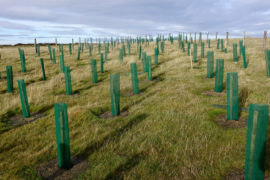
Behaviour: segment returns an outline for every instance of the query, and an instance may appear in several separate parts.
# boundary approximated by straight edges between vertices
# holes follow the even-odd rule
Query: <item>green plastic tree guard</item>
[[[68,95],[72,95],[72,88],[71,77],[70,68],[69,66],[65,66],[64,71],[65,78],[65,82],[66,94]]]
[[[214,52],[212,51],[208,51],[207,54],[207,78],[213,78],[214,76]]]
[[[184,42],[183,40],[181,44],[183,45],[181,45],[182,47],[183,52],[185,52],[185,47]]]
[[[146,62],[147,66],[148,78],[149,81],[152,81],[152,69],[151,56],[147,56],[147,64]]]
[[[202,42],[201,45],[201,58],[204,58],[204,42]]]
[[[7,88],[9,93],[12,93],[13,91],[13,75],[12,66],[6,66],[7,80]]]
[[[73,44],[69,43],[69,54],[72,55],[72,45]]]
[[[264,180],[265,164],[266,145],[267,139],[268,119],[269,107],[268,105],[250,104],[249,109],[248,125],[247,132],[246,150],[245,167],[245,180]]]
[[[161,49],[162,55],[164,53],[164,49],[165,45],[163,40],[161,43]]]
[[[233,46],[233,60],[234,62],[238,62],[237,48],[237,43],[234,43]]]
[[[220,42],[221,46],[221,52],[224,52],[224,46],[223,39],[219,40],[222,42]]]
[[[20,55],[21,69],[22,72],[26,72],[25,61],[25,59],[24,50],[23,50],[19,48],[18,47],[19,55]]]
[[[65,103],[57,103],[54,105],[55,109],[55,118],[56,132],[57,148],[57,152],[58,166],[61,168],[68,169],[72,166],[70,158],[70,151],[69,132],[68,121],[67,104]]]
[[[48,45],[49,55],[50,56],[50,60],[52,60],[52,56],[51,47],[52,46]]]
[[[239,118],[239,103],[238,86],[238,73],[236,72],[229,72],[231,73],[227,73],[227,120],[236,120],[236,122]]]
[[[19,92],[20,96],[21,103],[23,115],[24,118],[30,117],[30,111],[29,107],[27,94],[24,81],[25,80],[21,79],[17,81],[18,83]]]
[[[111,102],[112,116],[116,116],[120,114],[120,74],[118,73],[116,74],[111,74],[110,77],[110,90]]]
[[[123,56],[126,56],[126,51],[125,44],[122,45]]]
[[[142,49],[141,44],[139,47],[139,55],[138,53],[139,59],[141,59]]]
[[[101,53],[100,56],[100,62],[101,66],[100,67],[101,69],[100,70],[102,74],[104,72],[103,65],[104,67],[103,57],[103,53]]]
[[[270,50],[266,50],[265,52],[266,66],[266,71],[267,77],[270,77]]]
[[[133,94],[138,94],[140,93],[139,84],[138,76],[137,71],[137,67],[136,63],[132,63],[130,64],[131,68],[131,76],[132,84]]]
[[[77,60],[80,60],[80,56],[81,48],[80,46],[78,47]]]
[[[223,88],[223,82],[224,66],[224,59],[217,59],[216,62],[216,71],[215,82],[215,86],[214,91],[217,92],[222,92]]]
[[[55,52],[55,48],[53,48],[53,64],[56,64],[56,57]]]
[[[158,53],[158,48],[155,48],[155,55],[154,64],[157,65],[158,65],[158,57],[159,51]]]
[[[130,55],[131,54],[130,43],[128,40],[128,54]]]
[[[189,42],[187,42],[187,55],[190,56],[190,51],[191,43]]]
[[[193,62],[197,62],[197,45],[195,42],[193,45]]]
[[[217,42],[217,49],[220,49],[220,39],[218,39]]]
[[[38,44],[37,47],[37,56],[40,57],[40,44]]]
[[[146,63],[147,59],[146,61],[147,57],[147,56],[146,52],[143,52],[142,60],[143,66],[143,72],[147,72],[147,68],[146,70],[147,66]]]
[[[43,58],[40,58],[41,67],[42,71],[43,80],[46,80],[46,76],[45,71]]]
[[[92,46],[90,44],[89,49],[89,57],[93,56],[92,55]]]
[[[61,55],[60,56],[60,66],[61,72],[64,72],[65,70],[64,55],[63,54]]]
[[[240,58],[242,54],[243,40],[239,40],[239,54]]]
[[[211,48],[210,43],[211,43],[210,39],[208,39],[208,48]]]
[[[247,68],[246,56],[245,51],[245,46],[242,46],[242,50],[243,60],[243,64],[244,68]]]
[[[96,63],[96,59],[92,59],[91,61],[91,65],[92,79],[92,83],[98,83],[97,68]]]

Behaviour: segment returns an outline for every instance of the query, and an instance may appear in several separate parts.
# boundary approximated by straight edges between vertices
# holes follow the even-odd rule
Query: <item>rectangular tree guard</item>
[[[50,60],[52,60],[52,56],[51,47],[52,46],[48,45],[49,55],[50,56]]]
[[[143,52],[142,60],[143,66],[143,72],[147,72],[147,68],[146,63],[147,59],[146,61],[147,57],[147,56],[146,52]]]
[[[64,55],[65,54],[61,54],[60,57],[60,66],[61,72],[64,72],[65,70]]]
[[[40,58],[41,67],[42,71],[43,80],[46,80],[46,76],[45,71],[43,58]]]
[[[242,50],[243,60],[243,64],[244,68],[247,68],[247,64],[245,50],[245,46],[242,46]]]
[[[158,60],[159,50],[156,46],[155,51],[155,57],[154,64],[157,65],[158,65]]]
[[[19,92],[20,96],[21,103],[23,115],[24,118],[30,117],[30,111],[29,107],[27,94],[24,81],[25,80],[21,79],[17,81],[18,83]]]
[[[102,74],[104,72],[103,67],[104,64],[103,59],[103,53],[101,53],[100,56],[100,61],[101,67],[100,65],[101,70],[100,70]]]
[[[56,64],[56,57],[55,52],[55,48],[53,48],[53,64]]]
[[[69,134],[68,119],[67,108],[67,104],[63,103],[58,103],[54,105],[55,109],[55,120],[56,130],[57,150],[58,167],[63,168],[67,169],[71,167],[72,165],[70,159],[70,149]]]
[[[204,42],[202,42],[201,45],[201,58],[204,58]]]
[[[65,81],[66,93],[68,95],[72,95],[72,86],[71,79],[70,68],[69,66],[65,66],[64,71],[65,69],[64,73],[65,77]]]
[[[245,179],[248,180],[262,180],[264,179],[265,165],[266,143],[267,139],[268,119],[269,107],[268,105],[250,104],[249,109],[248,125],[247,132],[246,152],[245,169]]]
[[[81,47],[79,45],[77,55],[77,60],[80,60],[80,55]]]
[[[239,40],[239,54],[240,58],[242,54],[243,40]]]
[[[197,62],[197,44],[195,44],[197,43],[193,44],[193,62]]]
[[[222,92],[223,88],[223,82],[224,66],[224,59],[217,59],[216,62],[216,71],[215,82],[215,86],[214,91],[217,92]]]
[[[231,73],[227,73],[227,120],[238,120],[239,118],[239,103],[238,86],[238,73],[236,72],[229,72]]]
[[[207,78],[213,78],[214,76],[214,52],[212,51],[208,51],[207,56]]]
[[[233,46],[233,60],[234,62],[238,62],[237,48],[237,43],[234,43]]]
[[[96,63],[96,59],[92,59],[91,61],[91,65],[92,79],[92,83],[97,83],[98,82],[97,69]]]
[[[13,91],[13,73],[12,66],[6,66],[7,80],[7,88],[9,93],[12,93]]]
[[[118,73],[116,74],[111,74],[110,77],[110,90],[111,102],[112,116],[116,116],[120,114],[120,74]]]
[[[266,69],[267,77],[270,77],[270,50],[265,50],[265,54],[266,64]]]
[[[72,45],[73,44],[69,43],[69,53],[71,56],[72,52]]]
[[[147,66],[148,78],[149,81],[152,81],[152,69],[151,56],[147,56],[147,64],[146,62]]]
[[[130,64],[131,68],[131,76],[132,84],[133,94],[138,94],[140,93],[139,84],[138,76],[137,71],[137,67],[136,63],[132,63]]]

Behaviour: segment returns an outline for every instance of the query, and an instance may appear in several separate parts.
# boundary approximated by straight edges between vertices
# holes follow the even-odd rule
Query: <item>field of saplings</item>
[[[0,46],[0,179],[231,179],[259,179],[270,178],[270,140],[268,124],[270,97],[270,50],[263,46],[263,38],[246,37],[242,39],[225,38],[203,39],[199,38],[193,39],[188,35],[182,33],[178,35],[97,40],[87,39],[77,43],[61,44],[60,40],[55,44],[38,44]]]

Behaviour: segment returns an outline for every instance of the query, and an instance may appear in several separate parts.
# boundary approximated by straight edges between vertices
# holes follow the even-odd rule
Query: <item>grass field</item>
[[[124,64],[119,64],[119,46],[109,50],[109,59],[104,65],[105,73],[100,73],[100,57],[95,43],[93,56],[90,58],[86,46],[79,62],[76,58],[78,45],[76,45],[72,56],[68,52],[68,46],[64,45],[65,55],[65,64],[70,66],[73,91],[74,95],[65,95],[65,84],[64,75],[60,72],[59,53],[57,51],[57,63],[53,64],[49,57],[47,46],[41,46],[41,55],[44,59],[47,80],[43,82],[39,58],[35,54],[33,46],[20,46],[25,52],[27,73],[22,73],[17,47],[1,47],[0,70],[2,74],[0,85],[0,179],[40,179],[37,169],[44,163],[57,158],[56,138],[54,114],[54,102],[64,102],[68,104],[68,113],[70,136],[71,156],[84,156],[89,166],[77,179],[223,179],[229,171],[240,169],[244,170],[245,161],[246,127],[240,128],[225,128],[216,124],[214,120],[216,116],[227,111],[213,107],[212,104],[226,105],[226,96],[205,96],[200,93],[214,88],[214,79],[206,79],[206,56],[197,63],[193,64],[194,68],[190,69],[190,57],[179,49],[177,41],[173,43],[165,42],[165,52],[159,56],[159,66],[153,66],[153,81],[147,81],[147,73],[139,74],[139,85],[142,92],[138,95],[132,95],[130,71],[130,62],[137,62],[138,71],[142,73],[142,62],[138,59],[136,42],[131,47],[131,55],[124,56]],[[266,76],[264,53],[262,49],[262,39],[247,38],[245,42],[247,59],[249,60],[248,68],[244,70],[241,57],[236,65],[232,59],[232,44],[240,39],[229,39],[228,54],[216,49],[216,41],[212,40],[210,49],[205,44],[205,56],[208,50],[214,50],[214,59],[225,59],[224,83],[227,72],[238,72],[239,80],[239,92],[247,92],[246,97],[241,99],[244,107],[248,107],[250,103],[266,104],[270,105],[270,81]],[[27,90],[31,114],[37,113],[45,115],[31,123],[15,127],[11,125],[10,119],[22,114],[17,83],[17,79],[24,79],[27,85]],[[121,88],[120,107],[124,115],[112,118],[103,118],[103,114],[110,111],[110,88],[109,75],[116,72],[121,73],[120,80]],[[6,65],[13,65],[14,83],[15,90],[12,94],[6,92],[7,86],[5,70]],[[91,81],[90,59],[97,59],[99,82],[94,85]],[[155,41],[149,45],[144,44],[142,49],[152,56],[153,65]],[[270,170],[270,151],[268,146],[266,164],[266,175]],[[200,55],[200,46],[198,46],[198,58]],[[242,116],[247,116],[244,111]]]

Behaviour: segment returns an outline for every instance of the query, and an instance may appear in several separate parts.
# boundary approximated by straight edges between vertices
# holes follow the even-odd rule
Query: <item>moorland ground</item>
[[[178,47],[177,40],[172,44],[166,40],[165,47],[165,52],[159,56],[159,66],[153,65],[153,81],[147,81],[147,73],[142,73],[142,61],[138,59],[136,42],[131,47],[131,54],[124,57],[123,65],[119,63],[119,52],[120,44],[108,53],[108,60],[104,65],[105,72],[100,74],[100,57],[95,43],[92,57],[90,57],[86,46],[80,60],[76,60],[78,44],[76,45],[71,56],[68,52],[68,45],[64,46],[65,64],[70,66],[73,91],[74,95],[65,95],[65,85],[64,74],[60,72],[59,52],[56,53],[56,65],[50,60],[47,46],[41,46],[41,56],[37,58],[33,46],[6,46],[0,48],[1,57],[0,64],[1,77],[0,85],[0,179],[39,179],[37,170],[40,165],[57,157],[56,139],[54,113],[54,103],[61,102],[67,103],[70,136],[71,156],[85,155],[88,167],[77,179],[108,179],[112,178],[139,179],[222,179],[227,173],[236,169],[244,170],[246,137],[246,127],[222,127],[214,121],[219,114],[224,114],[226,110],[211,106],[215,104],[226,105],[226,96],[206,96],[201,93],[214,88],[214,78],[210,79],[206,78],[206,72],[207,50],[214,50],[214,59],[225,59],[224,81],[226,85],[226,72],[238,72],[240,100],[243,107],[248,107],[250,103],[266,104],[270,105],[270,79],[266,77],[266,71],[264,53],[262,49],[262,39],[248,38],[245,40],[247,60],[249,60],[248,68],[244,70],[242,58],[235,64],[232,58],[232,45],[240,39],[230,39],[227,54],[216,49],[216,41],[211,39],[211,48],[205,47],[205,58],[200,58],[200,46],[198,46],[198,63],[194,63],[194,69],[190,68],[190,57]],[[16,126],[16,121],[22,113],[17,83],[17,79],[25,79],[31,114],[43,114],[40,118],[28,124]],[[109,74],[120,72],[120,107],[123,115],[115,118],[103,116],[110,111],[110,83]],[[130,62],[137,62],[139,77],[139,85],[142,92],[138,95],[132,95],[130,68]],[[14,77],[14,93],[7,93],[6,65],[12,65]],[[91,82],[90,59],[97,59],[98,77],[99,81],[96,85]],[[26,73],[22,73],[17,47],[24,49],[26,58]],[[148,45],[143,43],[142,49],[153,58],[156,42],[152,42]],[[44,58],[47,80],[43,82],[40,64],[40,57]],[[266,174],[269,174],[270,167],[269,158],[270,151],[268,146],[266,160]],[[240,92],[246,92],[243,98]],[[247,116],[246,112],[242,112],[242,116]]]

